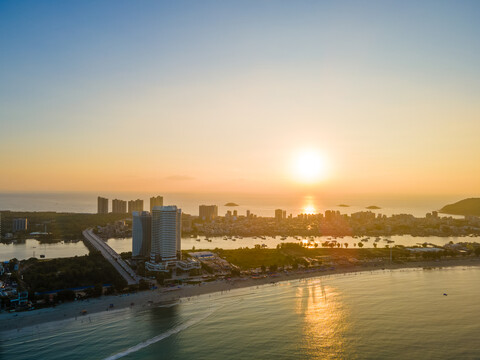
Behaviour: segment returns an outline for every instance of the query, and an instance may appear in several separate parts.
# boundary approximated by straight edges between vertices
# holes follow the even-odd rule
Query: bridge
[[[138,284],[140,278],[121,257],[118,253],[116,253],[113,249],[94,233],[92,229],[88,229],[83,231],[83,235],[86,241],[87,241],[105,257],[105,259],[109,261],[123,278],[127,281],[128,285]]]

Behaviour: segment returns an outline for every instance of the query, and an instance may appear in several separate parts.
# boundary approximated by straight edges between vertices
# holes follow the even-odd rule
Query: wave
[[[218,309],[214,308],[209,311],[201,316],[191,319],[163,333],[159,335],[138,344],[123,351],[108,357],[104,360],[116,360],[145,348],[153,344],[180,332],[187,329],[192,326],[202,321],[214,313]]]

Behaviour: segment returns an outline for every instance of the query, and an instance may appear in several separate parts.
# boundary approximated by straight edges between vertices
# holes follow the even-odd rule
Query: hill
[[[452,204],[447,205],[443,207],[439,212],[449,214],[456,215],[469,215],[480,216],[480,198],[468,198],[470,199],[465,199]]]

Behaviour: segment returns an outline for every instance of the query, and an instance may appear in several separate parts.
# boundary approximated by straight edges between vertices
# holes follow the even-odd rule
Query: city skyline
[[[472,0],[457,4],[406,1],[398,4],[375,1],[360,3],[313,2],[303,1],[294,3],[219,2],[145,2],[142,7],[123,2],[112,7],[108,1],[100,4],[80,3],[28,3],[3,2],[0,6],[2,61],[0,72],[0,162],[6,171],[0,179],[0,191],[136,191],[168,192],[311,193],[448,194],[475,195],[480,181],[480,163],[470,160],[480,153],[478,107],[480,52],[478,14],[480,5]],[[311,172],[299,179],[297,152],[316,151],[325,160],[318,181],[304,182]]]

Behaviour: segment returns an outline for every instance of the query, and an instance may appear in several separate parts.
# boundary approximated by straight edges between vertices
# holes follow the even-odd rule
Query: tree
[[[362,248],[364,246],[363,242],[359,242],[358,245],[358,247]]]
[[[103,292],[103,288],[102,284],[97,283],[97,284],[94,285],[93,294],[96,298],[97,297],[101,296]]]
[[[233,268],[232,268],[230,272],[230,275],[233,277],[238,277],[242,274],[240,274],[240,270]]]
[[[146,281],[143,279],[142,278],[139,282],[139,287],[138,285],[139,290],[148,290],[150,288],[150,284]]]
[[[63,290],[59,292],[58,291],[57,298],[58,300],[63,302],[68,301],[72,301],[75,299],[75,295],[74,291],[70,290]]]
[[[374,248],[377,248],[377,243],[373,243]]]
[[[348,243],[344,243],[345,248],[348,248],[349,244]]]

